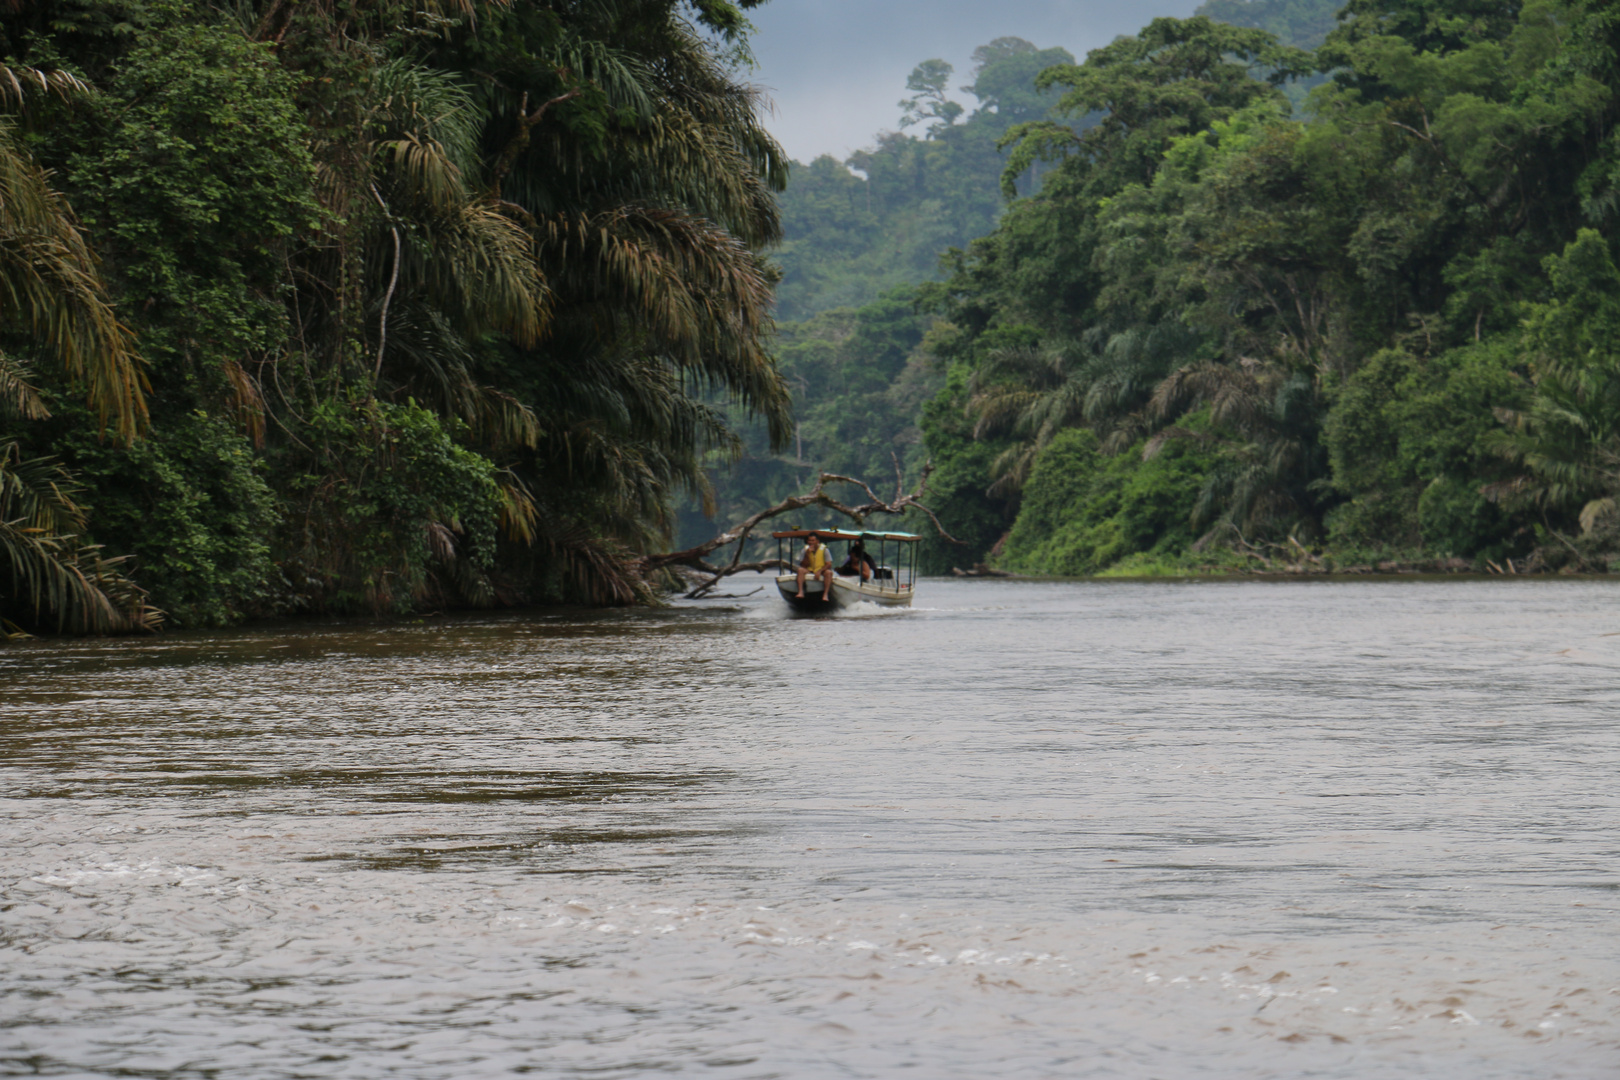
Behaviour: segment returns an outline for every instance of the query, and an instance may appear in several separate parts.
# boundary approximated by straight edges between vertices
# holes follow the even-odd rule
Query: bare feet
[[[798,592],[795,597],[801,599],[805,598],[805,594],[802,592]]]

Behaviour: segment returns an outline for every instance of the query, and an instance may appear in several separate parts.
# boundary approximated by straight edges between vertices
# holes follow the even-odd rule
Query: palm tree
[[[1158,384],[1145,412],[1144,422],[1160,425],[1144,446],[1144,457],[1152,457],[1173,439],[1190,439],[1214,446],[1222,461],[1208,476],[1192,515],[1195,527],[1217,523],[1236,527],[1242,533],[1280,530],[1315,537],[1320,527],[1319,491],[1329,468],[1318,434],[1323,407],[1314,379],[1300,370],[1245,357],[1235,365],[1208,361],[1183,366]],[[1207,408],[1207,426],[1197,429],[1176,421]]]
[[[152,630],[161,622],[161,613],[145,604],[145,594],[122,573],[124,559],[103,557],[99,547],[81,542],[87,524],[85,510],[75,501],[80,489],[66,469],[46,457],[24,457],[16,439],[0,439],[0,564],[9,574],[11,590],[29,610],[26,614],[14,605],[8,617],[0,604],[0,639],[20,635],[19,618],[30,623],[53,622],[60,631],[107,632],[135,629]],[[9,415],[31,421],[50,416],[21,364],[0,355],[0,418]]]
[[[1577,363],[1542,357],[1533,399],[1528,410],[1498,410],[1505,427],[1493,442],[1497,452],[1523,470],[1517,477],[1487,486],[1484,494],[1496,500],[1526,501],[1548,510],[1578,510],[1582,530],[1590,532],[1599,520],[1616,512],[1620,490],[1620,359],[1611,354],[1589,356]]]
[[[593,0],[557,5],[543,27],[527,11],[495,3],[466,3],[460,15],[476,17],[477,33],[446,36],[415,58],[375,62],[348,119],[326,117],[316,126],[322,202],[329,210],[327,233],[298,257],[297,354],[281,367],[311,408],[341,392],[363,413],[365,394],[396,402],[409,397],[465,424],[472,443],[498,465],[508,558],[518,564],[563,562],[565,579],[614,578],[601,569],[667,532],[673,494],[705,489],[704,457],[734,449],[737,440],[707,398],[719,390],[765,419],[777,444],[790,436],[790,399],[770,353],[773,271],[758,252],[780,236],[774,194],[785,183],[785,155],[758,123],[759,93],[739,83],[718,50],[667,0]],[[382,20],[316,5],[301,24],[277,1],[254,25],[259,36],[341,37]],[[605,586],[604,597],[626,597],[619,581]],[[281,417],[290,441],[300,420]]]
[[[11,123],[0,117],[0,318],[31,336],[47,354],[53,355],[85,390],[88,402],[124,442],[134,438],[146,420],[145,379],[128,330],[120,324],[106,298],[93,252],[89,248],[65,199],[50,187],[47,176],[18,141]],[[0,106],[21,106],[24,86],[70,95],[90,92],[85,85],[68,74],[0,66]]]
[[[134,439],[145,420],[144,379],[127,330],[119,323],[106,299],[96,264],[65,200],[49,186],[47,177],[17,141],[10,123],[0,118],[0,317],[63,364],[103,423],[126,441]],[[45,457],[24,457],[17,439],[0,438],[0,567],[8,573],[11,589],[31,610],[26,617],[14,607],[12,615],[32,622],[53,621],[59,629],[99,632],[156,627],[162,615],[146,605],[144,593],[122,574],[123,558],[108,558],[80,539],[86,527],[86,511],[74,500],[80,489],[65,468]],[[39,421],[50,415],[22,362],[0,354],[0,417]],[[70,96],[90,91],[70,74],[0,66],[0,105],[21,107],[26,87]],[[0,635],[20,633],[15,619],[0,616]]]
[[[1620,351],[1613,345],[1620,328],[1620,274],[1605,236],[1592,229],[1581,229],[1562,254],[1549,260],[1554,295],[1549,301],[1530,306],[1523,342],[1534,377],[1534,395],[1527,411],[1500,410],[1497,414],[1507,427],[1495,440],[1495,450],[1524,470],[1516,477],[1484,488],[1487,497],[1528,501],[1546,510],[1577,510],[1584,530],[1591,531],[1599,519],[1613,515],[1620,492]]]
[[[711,45],[662,0],[603,0],[573,8],[564,36],[549,55],[552,70],[568,74],[554,84],[502,80],[484,84],[490,119],[484,140],[491,190],[514,218],[527,224],[552,302],[550,322],[540,342],[518,348],[513,359],[543,432],[539,446],[516,462],[540,508],[541,559],[559,562],[573,581],[596,580],[586,598],[624,600],[632,593],[623,576],[606,572],[616,553],[632,553],[667,538],[673,494],[707,492],[704,464],[710,452],[736,453],[737,439],[710,401],[716,393],[730,396],[766,423],[773,445],[784,446],[792,434],[790,396],[770,353],[774,272],[758,252],[781,237],[775,194],[786,183],[786,155],[759,123],[760,93],[739,83]],[[601,124],[597,139],[581,138],[582,121]]]
[[[1131,412],[1143,405],[1161,379],[1198,345],[1195,336],[1177,321],[1164,321],[1145,328],[1134,327],[1112,332],[1104,327],[1093,328],[1075,345],[1041,348],[1027,347],[999,350],[970,378],[968,412],[975,417],[974,438],[1009,434],[1015,442],[993,462],[990,495],[1016,495],[1027,482],[1039,453],[1063,428],[1084,425],[1112,435],[1104,445],[1113,452],[1132,440]]]
[[[967,411],[976,418],[973,433],[976,440],[1009,433],[1015,440],[993,463],[990,495],[1003,496],[1021,491],[1032,471],[1036,457],[1059,431],[1083,421],[1085,396],[1089,387],[1084,360],[1072,349],[1023,347],[998,350],[970,377]]]
[[[233,407],[282,479],[287,525],[275,541],[279,558],[304,561],[333,594],[367,597],[368,577],[423,583],[423,565],[464,598],[494,595],[501,569],[483,579],[465,564],[460,515],[496,483],[506,564],[521,576],[604,581],[601,596],[622,600],[636,588],[608,571],[669,530],[674,495],[705,490],[704,461],[738,445],[718,401],[730,397],[764,421],[778,445],[791,436],[790,397],[771,356],[773,270],[761,251],[780,237],[775,194],[785,185],[787,158],[759,122],[760,93],[742,82],[723,38],[735,42],[748,1],[690,5],[671,0],[559,0],[518,6],[495,0],[246,1],[223,16],[177,9],[159,20],[206,20],[217,34],[241,33],[264,47],[233,52],[293,71],[286,94],[306,111],[289,193],[313,161],[312,189],[296,191],[323,211],[290,241],[280,280],[274,259],[264,261],[255,295],[285,297],[289,329],[283,342],[186,352],[183,363],[217,363],[220,374],[176,390],[203,408]],[[133,438],[145,418],[139,361],[101,292],[93,258],[41,174],[0,131],[0,188],[0,303],[81,381],[109,427]],[[439,461],[467,463],[465,491],[440,492],[409,455],[390,455],[391,422],[430,409]],[[383,468],[416,509],[388,517],[354,493]],[[308,538],[355,536],[365,527],[376,565]],[[51,217],[56,225],[30,225],[19,216]]]
[[[693,388],[722,387],[765,421],[777,446],[791,437],[791,399],[769,353],[774,274],[757,251],[781,238],[775,195],[786,183],[786,155],[759,123],[762,100],[757,89],[739,84],[712,47],[662,0],[605,0],[581,8],[581,21],[557,51],[556,64],[576,73],[577,84],[610,121],[610,142],[593,147],[559,123],[537,127],[503,183],[503,196],[532,216],[542,270],[565,306],[575,344],[593,335],[607,354],[656,356]],[[523,103],[498,93],[493,96],[498,121],[510,122]]]

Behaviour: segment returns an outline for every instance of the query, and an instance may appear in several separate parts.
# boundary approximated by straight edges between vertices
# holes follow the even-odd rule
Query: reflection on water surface
[[[1620,588],[1603,582],[1027,583],[925,582],[914,613],[789,620],[766,598],[653,612],[563,613],[173,635],[149,641],[37,643],[0,652],[0,885],[0,1070],[52,1075],[462,1078],[494,1075],[788,1077],[1620,1077],[1620,965],[1616,961]]]

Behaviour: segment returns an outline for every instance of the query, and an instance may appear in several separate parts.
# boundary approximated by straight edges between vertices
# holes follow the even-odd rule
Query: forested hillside
[[[1193,19],[1158,19],[1084,58],[1004,37],[978,50],[967,105],[942,61],[917,65],[893,133],[851,159],[791,167],[761,123],[747,52],[746,0],[313,5],[263,0],[217,9],[170,0],[28,0],[0,11],[0,619],[3,633],[220,624],[256,616],[572,601],[652,601],[633,557],[669,543],[685,499],[718,501],[722,519],[787,494],[825,467],[886,485],[934,465],[929,503],[968,547],[931,546],[933,568],[984,560],[1021,572],[1074,574],[1361,566],[1608,571],[1620,554],[1620,278],[1611,244],[1620,207],[1620,13],[1598,0],[1352,0],[1334,19],[1332,0],[1210,0]],[[713,524],[684,510],[688,535]]]
[[[806,165],[795,163],[782,202],[784,241],[775,254],[785,273],[776,293],[784,367],[794,394],[798,436],[785,452],[771,453],[756,432],[739,459],[712,469],[717,511],[711,520],[690,503],[682,516],[682,543],[696,543],[722,523],[778,500],[822,469],[888,481],[897,460],[909,482],[931,457],[922,444],[919,411],[898,412],[890,402],[914,403],[921,386],[936,392],[944,383],[944,364],[920,342],[940,314],[918,309],[909,331],[914,350],[908,364],[895,367],[884,350],[871,354],[862,379],[850,382],[843,375],[862,354],[864,334],[851,332],[869,320],[891,326],[898,307],[918,307],[914,286],[944,277],[949,255],[991,231],[1010,199],[1032,195],[1048,165],[1037,157],[1002,183],[1010,148],[1004,137],[1017,124],[1052,119],[1080,133],[1098,121],[1102,111],[1053,117],[1060,88],[1035,84],[1040,71],[1075,59],[1062,47],[1042,49],[1019,38],[1001,37],[976,49],[970,82],[953,92],[951,65],[936,59],[918,64],[897,107],[897,130],[878,133],[872,146],[842,162],[825,155]],[[1290,44],[1315,47],[1334,25],[1339,0],[1209,0],[1200,11],[1233,24],[1266,29]],[[954,513],[994,530],[1004,517],[975,502],[953,502]],[[903,373],[903,381],[873,398],[871,372]],[[1321,77],[1306,71],[1284,85],[1295,99]],[[966,554],[936,547],[930,560],[936,570]],[[978,102],[971,112],[957,98],[966,93]],[[965,483],[978,483],[987,459]]]
[[[877,134],[873,145],[842,162],[825,155],[807,165],[792,163],[789,184],[781,196],[783,241],[772,254],[783,270],[776,292],[778,357],[795,405],[795,435],[789,446],[773,452],[764,427],[736,418],[747,439],[741,456],[711,466],[714,515],[700,513],[700,500],[689,500],[682,513],[681,544],[695,544],[731,522],[797,491],[823,469],[891,485],[897,464],[913,479],[925,461],[918,424],[921,404],[941,387],[941,373],[920,344],[937,316],[916,310],[913,285],[943,277],[942,255],[992,230],[1005,204],[1000,182],[1007,159],[999,141],[1013,125],[1044,117],[1059,95],[1034,85],[1040,70],[1074,59],[1064,48],[1041,49],[1019,38],[1003,36],[975,49],[970,84],[954,89],[952,65],[936,58],[916,65],[896,109],[897,130]],[[1016,189],[1029,192],[1039,185],[1040,163],[1011,179]],[[965,93],[978,102],[970,112],[958,99]]]
[[[1303,49],[1316,49],[1337,26],[1337,16],[1343,5],[1343,0],[1205,0],[1194,14],[1235,26],[1265,30],[1275,36],[1281,44]]]
[[[952,84],[955,73],[950,63],[935,58],[916,65],[896,110],[897,130],[874,134],[874,145],[841,162],[825,154],[807,165],[793,164],[790,184],[781,197],[784,241],[774,255],[784,271],[777,293],[777,315],[783,322],[796,322],[833,307],[858,307],[891,289],[940,277],[940,255],[991,231],[1003,207],[999,183],[1007,159],[997,143],[1011,126],[1045,117],[1058,93],[1036,88],[1036,75],[1050,65],[1073,62],[1073,55],[1061,48],[1041,49],[1019,38],[1003,37],[976,48],[971,82],[957,90]],[[1038,164],[1014,180],[1026,194],[1038,183]],[[970,110],[958,99],[966,94],[978,103]]]
[[[710,400],[717,393],[764,422],[767,440],[783,446],[793,433],[790,397],[771,354],[772,271],[760,253],[781,237],[776,194],[788,170],[748,87],[744,11],[760,0],[550,2],[306,3],[260,0],[216,7],[169,0],[27,0],[0,13],[6,71],[0,79],[0,297],[6,344],[0,362],[0,628],[114,629],[159,623],[195,625],[298,612],[389,612],[431,606],[651,597],[626,556],[665,539],[675,493],[701,485],[704,456],[738,441]]]
[[[958,255],[951,279],[928,294],[951,325],[933,344],[948,366],[947,387],[924,411],[928,450],[942,466],[937,507],[986,554],[1012,569],[1063,574],[1230,565],[1407,565],[1605,570],[1620,556],[1620,353],[1608,328],[1620,312],[1620,282],[1610,245],[1620,199],[1615,10],[1601,3],[1354,0],[1315,53],[1280,45],[1270,33],[1201,18],[1154,20],[1141,34],[1042,73],[1038,85],[1062,90],[1057,119],[1103,112],[1102,122],[1080,134],[1059,122],[1015,127],[1010,171],[1044,160],[1055,167],[1038,194],[1014,202],[993,232]],[[1296,113],[1279,85],[1318,70],[1331,76]]]

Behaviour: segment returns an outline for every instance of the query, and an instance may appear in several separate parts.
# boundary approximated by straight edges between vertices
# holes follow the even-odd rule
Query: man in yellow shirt
[[[819,536],[812,532],[806,539],[805,551],[797,569],[797,598],[805,598],[804,588],[807,576],[819,578],[823,583],[822,596],[823,602],[830,602],[834,575],[834,571],[828,554],[821,544]]]

